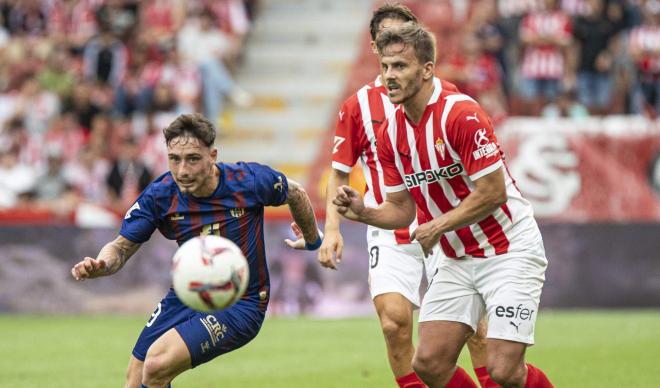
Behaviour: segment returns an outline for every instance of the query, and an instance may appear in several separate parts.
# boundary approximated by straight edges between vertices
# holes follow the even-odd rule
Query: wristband
[[[311,244],[306,242],[305,243],[305,249],[311,251],[317,250],[321,245],[323,240],[322,236],[319,233],[319,236],[315,242]]]

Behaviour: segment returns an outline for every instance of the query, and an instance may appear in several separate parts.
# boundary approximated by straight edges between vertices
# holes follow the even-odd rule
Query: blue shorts
[[[172,288],[158,305],[142,331],[131,354],[139,360],[144,361],[149,348],[157,339],[171,328],[175,328],[185,342],[190,353],[193,368],[223,354],[239,348],[251,341],[258,333],[265,317],[265,304],[254,299],[242,299],[228,309],[212,313],[204,313],[193,310],[183,304],[176,295]]]

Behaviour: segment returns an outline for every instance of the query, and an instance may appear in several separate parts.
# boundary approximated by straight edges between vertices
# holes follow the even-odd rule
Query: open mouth
[[[388,84],[387,88],[389,92],[395,92],[401,89],[400,88],[398,85],[394,84]]]

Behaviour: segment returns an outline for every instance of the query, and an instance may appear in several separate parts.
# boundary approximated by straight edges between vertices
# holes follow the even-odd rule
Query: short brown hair
[[[179,116],[167,127],[163,131],[166,143],[169,147],[171,141],[175,138],[180,136],[196,138],[209,148],[214,144],[216,136],[216,131],[212,123],[204,116],[198,113],[193,113],[191,114],[184,114]]]
[[[429,62],[435,63],[436,45],[434,36],[425,28],[418,24],[409,22],[399,26],[390,28],[383,32],[378,38],[375,43],[379,54],[382,56],[385,48],[390,45],[395,44],[403,44],[403,52],[408,46],[412,47],[419,62],[422,64]]]
[[[397,2],[398,3],[386,3],[374,11],[370,23],[370,29],[371,39],[375,42],[380,23],[385,19],[394,19],[406,22],[412,22],[416,23],[418,22],[417,18],[408,7]]]

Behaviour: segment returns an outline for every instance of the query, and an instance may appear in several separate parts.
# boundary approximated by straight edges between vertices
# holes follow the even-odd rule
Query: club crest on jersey
[[[238,218],[242,217],[245,213],[245,209],[243,208],[234,208],[229,210],[232,217],[237,218]]]
[[[497,150],[497,145],[488,138],[486,128],[480,128],[475,133],[474,141],[477,148],[473,153],[474,160],[477,160],[483,157],[489,157],[495,154]]]
[[[433,170],[427,170],[411,174],[404,175],[404,180],[405,184],[408,189],[419,186],[423,183],[429,184],[440,181],[442,179],[449,179],[461,174],[464,170],[463,166],[459,161],[451,165]]]
[[[443,159],[445,159],[445,149],[446,147],[444,142],[441,138],[437,138],[435,144],[435,148],[442,158]]]

